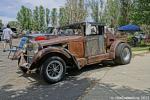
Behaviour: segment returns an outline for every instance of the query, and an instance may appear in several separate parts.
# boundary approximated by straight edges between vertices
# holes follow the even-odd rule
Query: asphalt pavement
[[[8,52],[2,52],[2,45],[0,42],[0,100],[150,100],[150,55],[149,53],[136,56],[132,59],[131,64],[122,66],[117,66],[111,65],[110,67],[110,64],[104,66],[98,65],[92,66],[88,66],[84,68],[79,71],[76,70],[70,71],[66,74],[66,78],[62,81],[58,83],[54,84],[51,84],[45,83],[39,75],[35,73],[33,73],[29,75],[25,75],[18,69],[17,65],[17,61],[12,61],[7,58]],[[13,43],[17,45],[17,42]]]

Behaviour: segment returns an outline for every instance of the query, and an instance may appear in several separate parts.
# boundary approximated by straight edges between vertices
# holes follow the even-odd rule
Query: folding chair
[[[13,59],[17,51],[22,50],[23,50],[23,48],[26,43],[28,39],[27,37],[22,37],[18,46],[11,46],[11,49],[7,50],[8,52],[9,50],[8,58],[10,58],[11,53],[14,53],[12,59]]]

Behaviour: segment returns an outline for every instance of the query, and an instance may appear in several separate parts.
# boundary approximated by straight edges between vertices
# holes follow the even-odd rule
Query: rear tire
[[[116,49],[116,54],[115,52],[116,56],[115,54],[115,61],[114,59],[115,64],[120,65],[122,65],[129,64],[131,60],[132,56],[131,48],[125,43],[121,43],[121,45],[120,43]]]
[[[44,63],[41,68],[41,74],[44,80],[49,83],[55,83],[60,81],[64,78],[66,71],[66,63],[65,62],[62,58],[55,56],[48,58]]]

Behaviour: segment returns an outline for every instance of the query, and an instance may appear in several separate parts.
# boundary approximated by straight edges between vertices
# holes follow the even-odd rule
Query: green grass
[[[148,51],[150,47],[150,46],[144,46],[140,47],[132,47],[132,51]]]

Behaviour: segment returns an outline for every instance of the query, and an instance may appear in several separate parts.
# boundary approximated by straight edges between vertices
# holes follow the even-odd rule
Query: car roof
[[[82,22],[78,23],[75,23],[64,26],[58,28],[64,29],[62,28],[79,28],[81,26],[79,25],[84,25],[88,24],[88,23],[92,25],[105,26],[105,24],[96,22]]]

